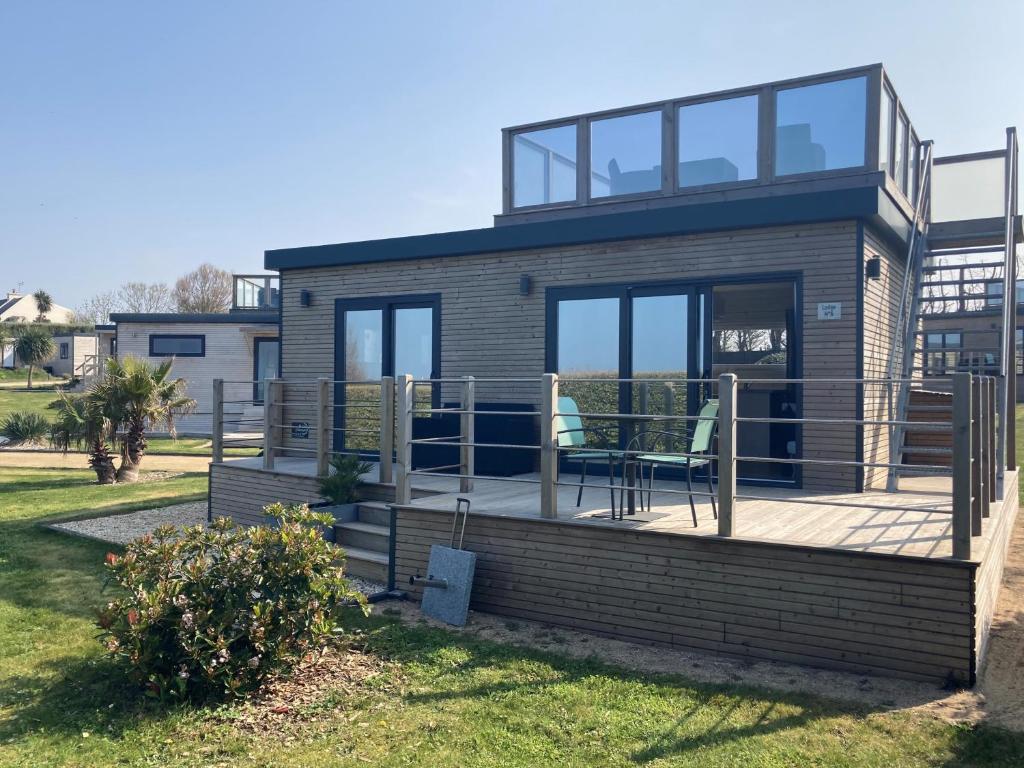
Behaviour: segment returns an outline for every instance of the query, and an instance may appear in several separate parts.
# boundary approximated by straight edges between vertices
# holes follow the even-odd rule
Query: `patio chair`
[[[659,441],[666,447],[667,453],[640,453],[634,457],[639,469],[641,508],[643,504],[644,465],[649,465],[647,496],[647,509],[650,510],[655,468],[659,466],[685,468],[688,495],[694,527],[698,525],[692,485],[692,472],[694,468],[705,467],[714,518],[718,517],[712,481],[711,464],[714,458],[712,447],[718,423],[719,400],[709,398],[701,406],[694,427],[683,433],[655,430],[647,430],[635,436],[627,448],[626,456],[630,450],[655,450]],[[681,452],[688,455],[672,455],[676,445],[684,446]]]
[[[557,446],[561,449],[580,449],[559,452],[568,459],[578,459],[582,461],[581,474],[576,506],[580,507],[587,474],[588,462],[592,460],[607,461],[611,507],[614,516],[615,510],[614,483],[614,462],[623,456],[622,450],[607,448],[608,441],[607,428],[597,427],[584,427],[578,406],[572,397],[558,397],[558,415],[555,419],[555,429]],[[582,450],[586,448],[586,437],[589,432],[603,436],[603,448]]]

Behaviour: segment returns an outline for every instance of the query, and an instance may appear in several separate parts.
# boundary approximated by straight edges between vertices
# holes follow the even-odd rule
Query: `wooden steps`
[[[338,522],[333,526],[335,543],[346,552],[346,572],[351,575],[387,584],[391,541],[390,522],[390,510],[383,501],[365,501],[358,504],[355,521]]]
[[[941,431],[918,429],[907,427],[904,440],[903,464],[908,465],[923,465],[952,467],[952,431]],[[907,421],[952,423],[952,393],[924,390],[911,390],[907,410]],[[910,474],[915,470],[909,470],[901,474]]]

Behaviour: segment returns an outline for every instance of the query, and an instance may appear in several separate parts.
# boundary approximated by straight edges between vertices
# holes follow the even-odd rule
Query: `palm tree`
[[[17,336],[14,343],[14,349],[17,359],[28,366],[27,388],[32,389],[32,378],[34,367],[40,365],[55,354],[55,345],[51,336],[45,329],[30,327],[21,331]]]
[[[187,383],[184,378],[170,378],[173,357],[155,367],[140,358],[129,356],[122,359],[109,359],[104,378],[94,387],[95,397],[105,404],[106,411],[118,430],[121,461],[117,474],[118,482],[135,482],[138,478],[138,468],[147,447],[146,432],[148,424],[163,423],[172,437],[176,434],[174,420],[177,415],[194,411],[196,402],[185,395]]]
[[[113,484],[117,476],[109,444],[115,439],[113,424],[104,412],[103,403],[91,390],[83,395],[69,396],[61,392],[57,407],[57,418],[51,426],[50,441],[58,449],[65,453],[74,445],[90,452],[89,465],[96,472],[98,484]]]
[[[32,295],[37,307],[38,313],[37,322],[47,322],[46,314],[52,310],[53,306],[53,301],[51,296],[44,289],[39,289]]]

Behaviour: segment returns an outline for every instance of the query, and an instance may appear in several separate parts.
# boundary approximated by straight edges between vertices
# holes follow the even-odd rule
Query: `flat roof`
[[[114,313],[109,316],[114,323],[189,324],[235,324],[239,325],[260,324],[277,324],[279,320],[279,312],[274,312],[247,311],[230,313]]]
[[[909,230],[909,223],[882,187],[874,183],[860,186],[804,193],[676,205],[601,215],[519,223],[514,225],[364,241],[270,250],[265,252],[265,268],[279,270],[340,266],[560,247],[611,241],[642,239],[716,231],[851,219],[872,219],[901,240]]]

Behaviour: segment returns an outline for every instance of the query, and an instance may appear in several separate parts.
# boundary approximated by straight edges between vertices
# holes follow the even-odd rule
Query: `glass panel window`
[[[961,354],[962,342],[962,333],[958,331],[929,332],[925,337],[925,353],[924,374],[932,376],[943,376],[956,371],[958,367],[958,361]]]
[[[683,187],[732,182],[757,178],[758,98],[752,95],[679,107],[677,116],[678,128],[679,186]]]
[[[908,161],[908,179],[907,194],[908,198],[912,204],[916,205],[917,199],[917,189],[920,166],[920,143],[912,132],[910,138]]]
[[[1015,371],[1017,375],[1024,375],[1024,329],[1018,327],[1015,332]]]
[[[774,169],[777,176],[863,166],[865,161],[866,77],[848,79],[782,90],[776,94],[776,138]]]
[[[575,124],[515,134],[513,138],[513,206],[518,207],[575,201],[576,197],[576,171],[577,153]]]
[[[183,357],[198,357],[205,356],[205,335],[185,335],[167,334],[165,335],[150,335],[149,340],[149,356],[156,357],[174,356]]]
[[[893,170],[894,178],[901,190],[905,193],[907,188],[907,160],[906,146],[908,131],[908,124],[906,118],[900,115],[897,121],[894,151],[894,163]]]
[[[1002,306],[1003,288],[1002,282],[996,281],[985,283],[985,308],[996,308]]]
[[[68,359],[69,355],[69,344],[65,342],[60,343],[60,359]]]
[[[254,342],[255,346],[255,372],[254,399],[261,402],[264,398],[264,382],[268,379],[278,378],[279,344],[277,339],[256,338]]]
[[[591,197],[596,198],[657,191],[662,188],[662,168],[661,164],[662,146],[661,134],[662,126],[662,114],[659,110],[631,115],[594,120],[591,124]]]
[[[887,90],[883,90],[880,114],[879,135],[879,161],[881,170],[891,172],[891,163],[893,119],[895,106],[893,95]]]
[[[932,171],[931,197],[931,214],[933,222],[940,222],[973,219],[1001,217],[1005,215],[1005,156],[995,157],[935,164]]]
[[[558,303],[558,330],[557,349],[558,373],[580,378],[598,377],[617,377],[619,369],[619,298],[595,298],[595,299],[563,300]]]
[[[345,315],[346,353],[344,377],[346,381],[374,381],[380,379],[382,372],[383,350],[383,311],[379,309],[346,311]]]
[[[394,316],[395,331],[394,368],[396,375],[409,374],[418,379],[432,378],[433,372],[433,309],[429,307],[417,307],[413,308],[396,308]]]
[[[688,319],[688,297],[685,293],[648,296],[634,296],[631,301],[632,323],[632,378],[646,380],[633,384],[631,396],[632,412],[665,416],[686,413],[688,357],[690,333]],[[666,421],[655,424],[641,425],[643,429],[685,432],[686,424]],[[665,447],[676,443],[670,438]],[[645,440],[644,448],[652,444]]]

